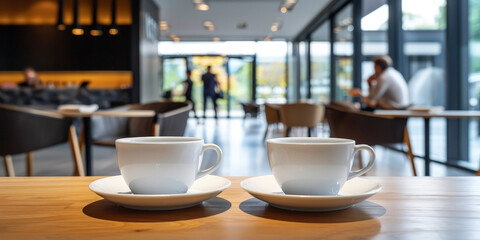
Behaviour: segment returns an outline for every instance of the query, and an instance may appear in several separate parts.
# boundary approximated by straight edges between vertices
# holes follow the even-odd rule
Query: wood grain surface
[[[346,210],[324,213],[305,213],[280,210],[252,197],[238,186],[243,177],[229,177],[233,185],[217,197],[206,201],[201,205],[183,210],[161,211],[153,212],[129,210],[106,201],[88,189],[88,184],[99,177],[27,177],[22,178],[0,178],[0,239],[194,239],[389,239],[480,239],[480,177],[446,177],[442,178],[424,177],[368,177],[384,185],[382,191],[368,200]]]

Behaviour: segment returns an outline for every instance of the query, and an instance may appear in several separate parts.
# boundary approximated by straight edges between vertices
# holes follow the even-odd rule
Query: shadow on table
[[[386,209],[380,205],[372,202],[366,201],[359,203],[348,209],[329,212],[301,212],[285,210],[274,207],[265,202],[262,201],[255,198],[252,198],[241,203],[239,207],[244,212],[251,215],[264,218],[284,221],[293,222],[318,223],[341,223],[362,221],[381,217],[386,213]]]
[[[224,212],[231,208],[231,203],[223,198],[216,197],[205,201],[199,205],[188,208],[175,210],[153,211],[145,211],[129,209],[108,201],[106,200],[100,200],[87,205],[83,209],[83,213],[91,217],[106,220],[126,222],[158,222],[177,221],[201,218],[216,215]]]

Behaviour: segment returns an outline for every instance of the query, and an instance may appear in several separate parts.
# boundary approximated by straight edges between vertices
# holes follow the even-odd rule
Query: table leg
[[[85,117],[83,118],[84,132],[84,137],[85,157],[85,161],[86,175],[88,176],[92,176],[92,161],[91,144],[92,140],[91,139],[91,118],[89,117]]]
[[[425,151],[424,155],[425,167],[425,176],[430,176],[430,118],[424,118],[424,145]]]

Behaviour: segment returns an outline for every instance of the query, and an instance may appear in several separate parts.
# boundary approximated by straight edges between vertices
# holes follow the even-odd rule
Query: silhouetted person
[[[218,84],[218,81],[216,75],[211,73],[211,66],[207,66],[207,71],[206,73],[202,75],[202,79],[204,86],[204,103],[203,101],[204,107],[204,111],[203,118],[207,117],[206,116],[207,102],[207,98],[210,98],[212,101],[214,106],[215,118],[217,118],[217,110],[216,93],[215,89]]]
[[[18,83],[18,86],[21,87],[25,87],[38,88],[42,87],[42,83],[41,83],[35,70],[31,67],[26,67],[23,72],[25,80],[22,82]]]
[[[186,100],[191,102],[192,106],[192,110],[194,113],[195,118],[197,118],[196,112],[195,109],[195,104],[192,97],[193,83],[193,82],[191,79],[191,71],[187,69],[186,74],[187,79],[183,81],[184,87],[183,94],[186,98]]]
[[[367,79],[369,86],[369,94],[364,97],[359,89],[353,89],[349,91],[349,94],[359,97],[362,97],[362,101],[366,106],[365,110],[372,110],[376,108],[387,109],[403,109],[409,106],[409,102],[408,87],[406,82],[402,75],[391,66],[392,62],[388,56],[373,58],[375,73]]]

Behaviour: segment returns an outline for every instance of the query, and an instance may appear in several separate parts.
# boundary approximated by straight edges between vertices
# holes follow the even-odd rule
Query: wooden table
[[[85,149],[85,166],[86,172],[85,170],[87,176],[92,176],[93,174],[92,154],[91,147],[92,143],[91,134],[91,117],[94,116],[117,117],[151,117],[155,116],[155,112],[152,110],[126,110],[124,111],[97,111],[89,113],[78,112],[68,111],[57,111],[61,114],[66,117],[81,117],[83,122],[84,133]]]
[[[426,112],[403,110],[376,110],[374,113],[377,115],[384,117],[405,118],[415,117],[424,118],[424,150],[425,172],[425,176],[430,176],[430,119],[434,117],[449,118],[480,118],[480,111],[447,110],[438,112]]]
[[[480,177],[367,177],[381,183],[384,187],[377,195],[349,209],[326,213],[305,213],[280,210],[252,197],[238,186],[243,177],[229,177],[233,185],[217,197],[204,202],[203,205],[181,210],[150,212],[130,210],[110,203],[88,190],[89,183],[100,177],[24,177],[22,178],[0,178],[0,239],[110,239],[114,238],[131,239],[309,239],[452,239],[480,239]]]

